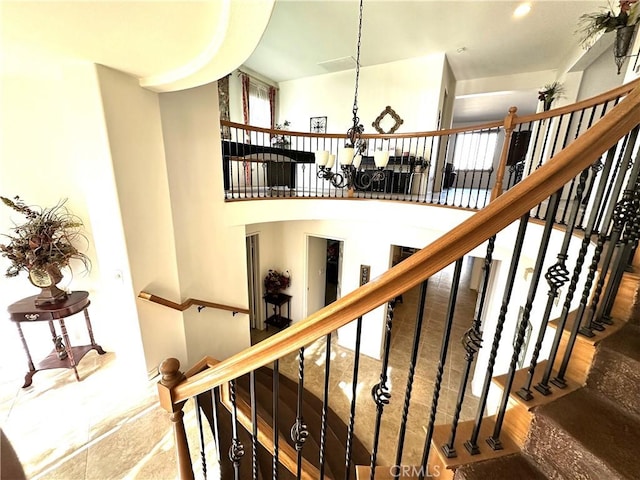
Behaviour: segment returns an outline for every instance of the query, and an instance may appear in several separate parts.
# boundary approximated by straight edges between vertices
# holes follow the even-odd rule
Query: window
[[[266,128],[271,128],[271,113],[268,86],[251,82],[249,88],[249,103],[250,125]]]
[[[497,141],[497,132],[471,132],[459,134],[456,138],[453,162],[456,170],[488,170],[492,169]]]

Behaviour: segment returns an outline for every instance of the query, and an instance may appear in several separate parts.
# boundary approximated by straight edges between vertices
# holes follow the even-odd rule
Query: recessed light
[[[531,4],[529,3],[523,3],[516,8],[514,12],[514,17],[519,18],[525,16],[530,12],[531,8]]]

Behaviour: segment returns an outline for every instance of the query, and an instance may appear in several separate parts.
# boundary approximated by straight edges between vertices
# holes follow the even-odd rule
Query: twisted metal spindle
[[[359,366],[360,349],[362,329],[362,317],[358,317],[356,324],[356,340],[354,355],[354,360],[352,384],[351,400],[349,420],[345,452],[345,480],[350,480],[351,458],[352,453],[355,422],[356,407]]]
[[[448,442],[442,446],[442,450],[447,458],[453,458],[458,455],[454,446],[459,419],[466,392],[468,380],[473,362],[476,354],[482,346],[482,318],[491,272],[492,255],[494,250],[496,237],[494,235],[489,239],[483,267],[483,276],[481,293],[475,318],[470,329],[468,329],[462,339],[462,343],[465,350],[465,368],[461,378],[456,405],[453,417],[450,436]]]
[[[607,249],[600,269],[603,273],[608,271],[617,244],[624,227],[632,216],[628,209],[632,209],[632,200],[635,184],[640,168],[640,161],[633,164],[631,159],[633,148],[637,139],[639,127],[636,127],[625,139],[623,148],[624,157],[621,163],[618,177],[611,187],[611,202],[605,218],[605,226],[599,236],[606,235],[609,223],[613,223]],[[598,305],[606,277],[604,273],[598,278],[584,326],[578,332],[588,337],[593,336],[593,328],[600,331],[604,330],[603,323],[608,322],[608,319],[595,318],[595,312]],[[618,202],[614,201],[619,197],[625,175],[623,172],[631,167],[626,189]]]
[[[205,450],[206,445],[205,441],[204,436],[203,424],[201,416],[201,408],[202,408],[199,396],[195,396],[196,421],[199,434],[200,447],[201,463],[202,461],[203,478],[206,480],[207,478],[207,466]]]
[[[383,358],[379,383],[373,386],[371,392],[374,401],[376,405],[376,414],[373,444],[370,463],[370,480],[375,480],[375,474],[377,457],[382,415],[385,406],[389,404],[391,395],[387,382],[388,378],[387,373],[390,350],[391,334],[395,303],[395,300],[388,302],[385,330]]]
[[[563,358],[557,374],[550,382],[560,388],[566,387],[566,383],[565,376],[571,356],[582,322],[597,269],[600,261],[600,257],[606,241],[607,240],[606,233],[613,218],[613,213],[616,206],[615,201],[611,201],[606,206],[606,211],[602,218],[602,224],[595,249],[586,279],[576,316],[575,321],[570,333]],[[630,161],[632,148],[626,148],[634,144],[637,137],[639,127],[635,127],[623,140],[623,147],[621,151],[622,157],[619,163],[618,174],[613,185],[606,183],[607,192],[606,197],[612,199],[617,198],[620,193],[625,175],[620,173],[625,171]],[[598,217],[602,210],[600,210],[594,212]],[[610,151],[615,151],[615,145]],[[637,164],[633,169],[637,171]],[[593,224],[597,225],[599,219]],[[603,173],[603,179],[607,177]]]
[[[463,259],[461,258],[456,261],[452,281],[447,312],[447,318],[444,327],[440,352],[440,356],[435,379],[428,425],[423,450],[421,466],[419,473],[419,480],[424,480],[425,475],[428,474],[428,461],[434,429],[443,375],[446,362],[451,331],[455,313],[455,309],[460,280]]]
[[[627,189],[623,194],[614,211],[614,225],[610,236],[609,245],[601,268],[602,272],[609,272],[614,253],[622,247],[624,250],[624,244],[620,245],[620,242],[623,232],[628,229],[635,216],[635,204],[634,199],[637,195],[635,191]],[[610,319],[596,317],[596,311],[600,306],[600,299],[607,275],[600,274],[591,302],[585,332],[590,332],[589,326],[593,327],[597,324],[612,323]],[[616,275],[615,269],[612,269],[609,276],[608,281],[611,283]],[[583,332],[582,328],[579,333],[588,334]]]
[[[420,287],[418,308],[416,314],[416,321],[414,331],[414,335],[405,394],[397,448],[395,465],[401,465],[406,431],[406,427],[410,405],[413,382],[418,354],[423,321],[428,280],[423,281]],[[399,478],[400,472],[396,470],[393,474],[394,478]]]
[[[622,246],[615,271],[611,279],[607,284],[607,289],[595,318],[603,318],[608,319],[611,323],[611,311],[615,300],[615,296],[625,271],[627,271],[628,265],[633,261],[634,250],[637,246],[640,235],[640,178],[638,178],[633,192],[633,209],[632,218],[628,223],[623,233],[622,242]]]
[[[543,265],[549,244],[550,238],[554,224],[555,215],[557,211],[560,199],[561,189],[551,196],[547,210],[546,220],[530,284],[526,302],[523,311],[518,330],[505,385],[503,389],[501,402],[495,422],[493,434],[486,440],[493,450],[501,450],[503,447],[500,439],[500,435],[510,395],[526,333],[534,301],[542,272]]]
[[[302,472],[302,450],[305,442],[309,434],[308,428],[304,420],[302,411],[303,407],[304,377],[304,347],[301,347],[299,351],[298,360],[298,390],[297,395],[296,418],[290,432],[292,441],[297,452],[297,469],[296,476],[298,480],[300,480]]]
[[[542,379],[534,388],[544,395],[549,395],[551,391],[549,384],[553,368],[564,330],[569,314],[585,260],[586,256],[600,211],[604,207],[603,200],[604,192],[612,168],[615,155],[615,146],[608,151],[606,160],[602,169],[596,170],[602,172],[600,178],[586,226],[585,225],[583,237],[565,299],[560,317],[557,325],[548,360]],[[584,214],[585,201],[587,198],[586,196],[582,203],[583,213]]]
[[[238,419],[237,414],[236,391],[236,381],[232,379],[229,383],[230,395],[232,406],[232,443],[229,449],[229,457],[233,464],[234,472],[234,477],[236,480],[240,480],[240,461],[245,453],[244,447],[238,436]]]
[[[326,335],[325,358],[325,373],[322,410],[321,417],[320,448],[319,447],[320,480],[323,480],[325,475],[325,459],[326,437],[327,423],[328,417],[327,417],[329,397],[329,383],[330,373],[331,351],[331,333]]]
[[[279,464],[279,437],[278,433],[279,429],[279,422],[278,418],[279,406],[279,360],[275,360],[273,364],[272,393],[272,418],[273,440],[273,445],[274,451],[272,459],[272,476],[273,480],[278,480]]]
[[[518,266],[529,218],[528,212],[520,218],[519,227],[507,277],[505,289],[491,349],[481,394],[471,437],[464,444],[466,449],[472,455],[480,454],[480,450],[477,442],[479,435],[482,422],[484,418],[484,411],[486,406],[489,389],[491,385],[494,367],[505,321],[509,303],[513,289]]]
[[[356,324],[356,333],[355,342],[354,361],[352,383],[352,395],[351,399],[349,421],[347,433],[347,438],[345,450],[345,480],[350,480],[351,460],[355,422],[358,380],[362,327],[362,317],[358,317]],[[361,265],[360,270],[360,274],[359,285],[362,286],[369,282],[370,278],[370,266],[366,265]]]
[[[251,440],[252,444],[252,480],[258,480],[258,461],[257,457],[258,445],[258,429],[257,406],[257,401],[255,377],[255,371],[250,371],[250,398],[251,408],[252,436]]]
[[[549,268],[545,276],[549,287],[547,303],[545,309],[530,362],[527,379],[524,386],[516,393],[527,402],[532,399],[531,387],[540,352],[547,328],[552,308],[561,288],[569,281],[569,272],[566,266],[567,254],[570,243],[575,227],[576,220],[581,207],[582,196],[589,173],[589,167],[583,171],[579,177],[578,184],[576,188],[576,192],[571,205],[568,225],[566,227],[562,245],[555,264]]]

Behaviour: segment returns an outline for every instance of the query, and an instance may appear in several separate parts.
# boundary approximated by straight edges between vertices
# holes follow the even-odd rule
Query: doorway
[[[341,294],[341,282],[343,246],[343,241],[327,238],[308,236],[307,253],[307,296],[306,300],[307,316],[340,298]]]
[[[246,236],[246,253],[249,306],[250,324],[252,329],[264,330],[264,323],[261,319],[260,311],[261,301],[259,296],[260,292],[259,263],[259,236],[258,233]]]

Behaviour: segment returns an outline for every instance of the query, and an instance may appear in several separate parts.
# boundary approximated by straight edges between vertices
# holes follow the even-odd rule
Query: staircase
[[[516,474],[521,480],[556,479],[617,479],[634,480],[640,477],[640,311],[638,299],[631,296],[624,297],[624,287],[618,291],[618,311],[627,311],[626,317],[616,319],[615,324],[600,334],[593,343],[579,338],[576,348],[579,354],[589,355],[590,344],[595,344],[595,354],[584,386],[574,387],[572,391],[548,403],[531,408],[531,422],[521,452],[490,460],[465,465],[455,469],[455,480],[512,479]],[[625,273],[626,284],[638,286],[640,277],[636,272]],[[515,403],[521,404],[523,400],[512,394]],[[640,270],[636,265],[634,271]]]
[[[219,460],[224,478],[345,478],[354,471],[358,479],[419,478],[498,479],[502,478],[635,479],[640,471],[639,334],[640,255],[636,251],[640,234],[640,79],[634,89],[527,118],[515,119],[506,131],[498,178],[491,203],[423,249],[369,282],[369,266],[360,266],[361,287],[262,342],[218,363],[207,358],[183,374],[176,358],[163,361],[158,389],[161,405],[172,416],[181,479],[195,478],[181,407],[191,398],[221,398],[225,409],[203,406],[221,446]],[[314,401],[281,375],[275,383],[266,365],[277,371],[280,360],[350,324],[354,338],[354,379],[357,371],[361,335],[371,334],[363,316],[381,306],[385,314],[381,354],[378,377],[367,389],[369,403],[356,412],[356,394],[351,397],[351,420],[371,432],[364,450],[356,447],[345,472],[345,428],[328,408],[329,393]],[[462,337],[454,324],[463,258],[480,247],[485,253],[475,314],[467,316]],[[535,129],[541,140],[532,146],[532,173],[501,195],[511,134],[514,127]],[[447,312],[435,321],[442,327],[437,339],[421,335],[432,328],[425,319],[426,293],[434,276],[450,266],[453,273],[436,301]],[[412,331],[393,321],[396,298],[415,287],[421,288]],[[393,335],[409,334],[410,346],[403,353],[407,361],[406,388],[389,366]],[[477,374],[482,388],[474,402],[475,420],[460,423],[472,373],[479,352],[485,356]],[[596,106],[615,103],[601,118],[587,125],[562,122],[587,116],[593,120]],[[425,376],[420,366],[428,366],[434,377],[429,389],[413,389]],[[406,432],[423,428],[422,440],[408,444]],[[575,131],[576,139],[555,152],[556,143],[569,137]],[[509,251],[495,267],[494,247]],[[393,457],[379,455],[382,443],[397,451]],[[403,469],[413,464],[416,451],[422,452],[421,467]],[[452,381],[460,387],[450,396],[443,386]],[[297,362],[299,378],[304,378],[304,355]],[[495,405],[492,383],[503,391]],[[329,375],[329,360],[321,364],[327,379]],[[499,285],[491,285],[492,273],[497,273]],[[247,394],[247,373],[254,379]],[[455,357],[464,361],[449,370]],[[552,343],[542,357],[543,342]],[[327,341],[327,359],[333,354]]]
[[[327,425],[325,433],[325,458],[324,473],[327,478],[339,479],[345,478],[345,447],[347,436],[347,425],[331,408],[327,408]],[[322,401],[305,389],[302,404],[303,417],[309,434],[304,443],[303,457],[314,468],[317,476],[319,471],[320,444],[322,439]],[[296,409],[298,394],[298,384],[285,376],[278,375],[278,431],[287,432],[296,421]],[[273,369],[263,367],[255,371],[256,397],[259,421],[266,425],[273,425]],[[223,411],[219,417],[220,447],[223,456],[231,446],[232,430],[231,426],[232,416]],[[264,446],[260,446],[258,456],[258,478],[271,478],[273,471],[272,455]],[[237,403],[250,405],[250,385],[249,376],[245,375],[237,380]],[[368,464],[370,454],[358,438],[354,437],[353,441],[352,460],[358,464]],[[239,438],[246,447],[251,445],[251,426],[247,424],[247,428],[241,428]],[[289,435],[280,435],[280,450],[286,442],[291,452],[295,451],[295,445]],[[250,462],[241,462],[240,478],[251,478]],[[288,469],[278,466],[278,478],[283,479],[297,478]],[[233,478],[233,471],[228,463],[223,463],[222,478]],[[355,469],[352,465],[350,475],[354,479]],[[224,405],[230,410],[230,405]]]

